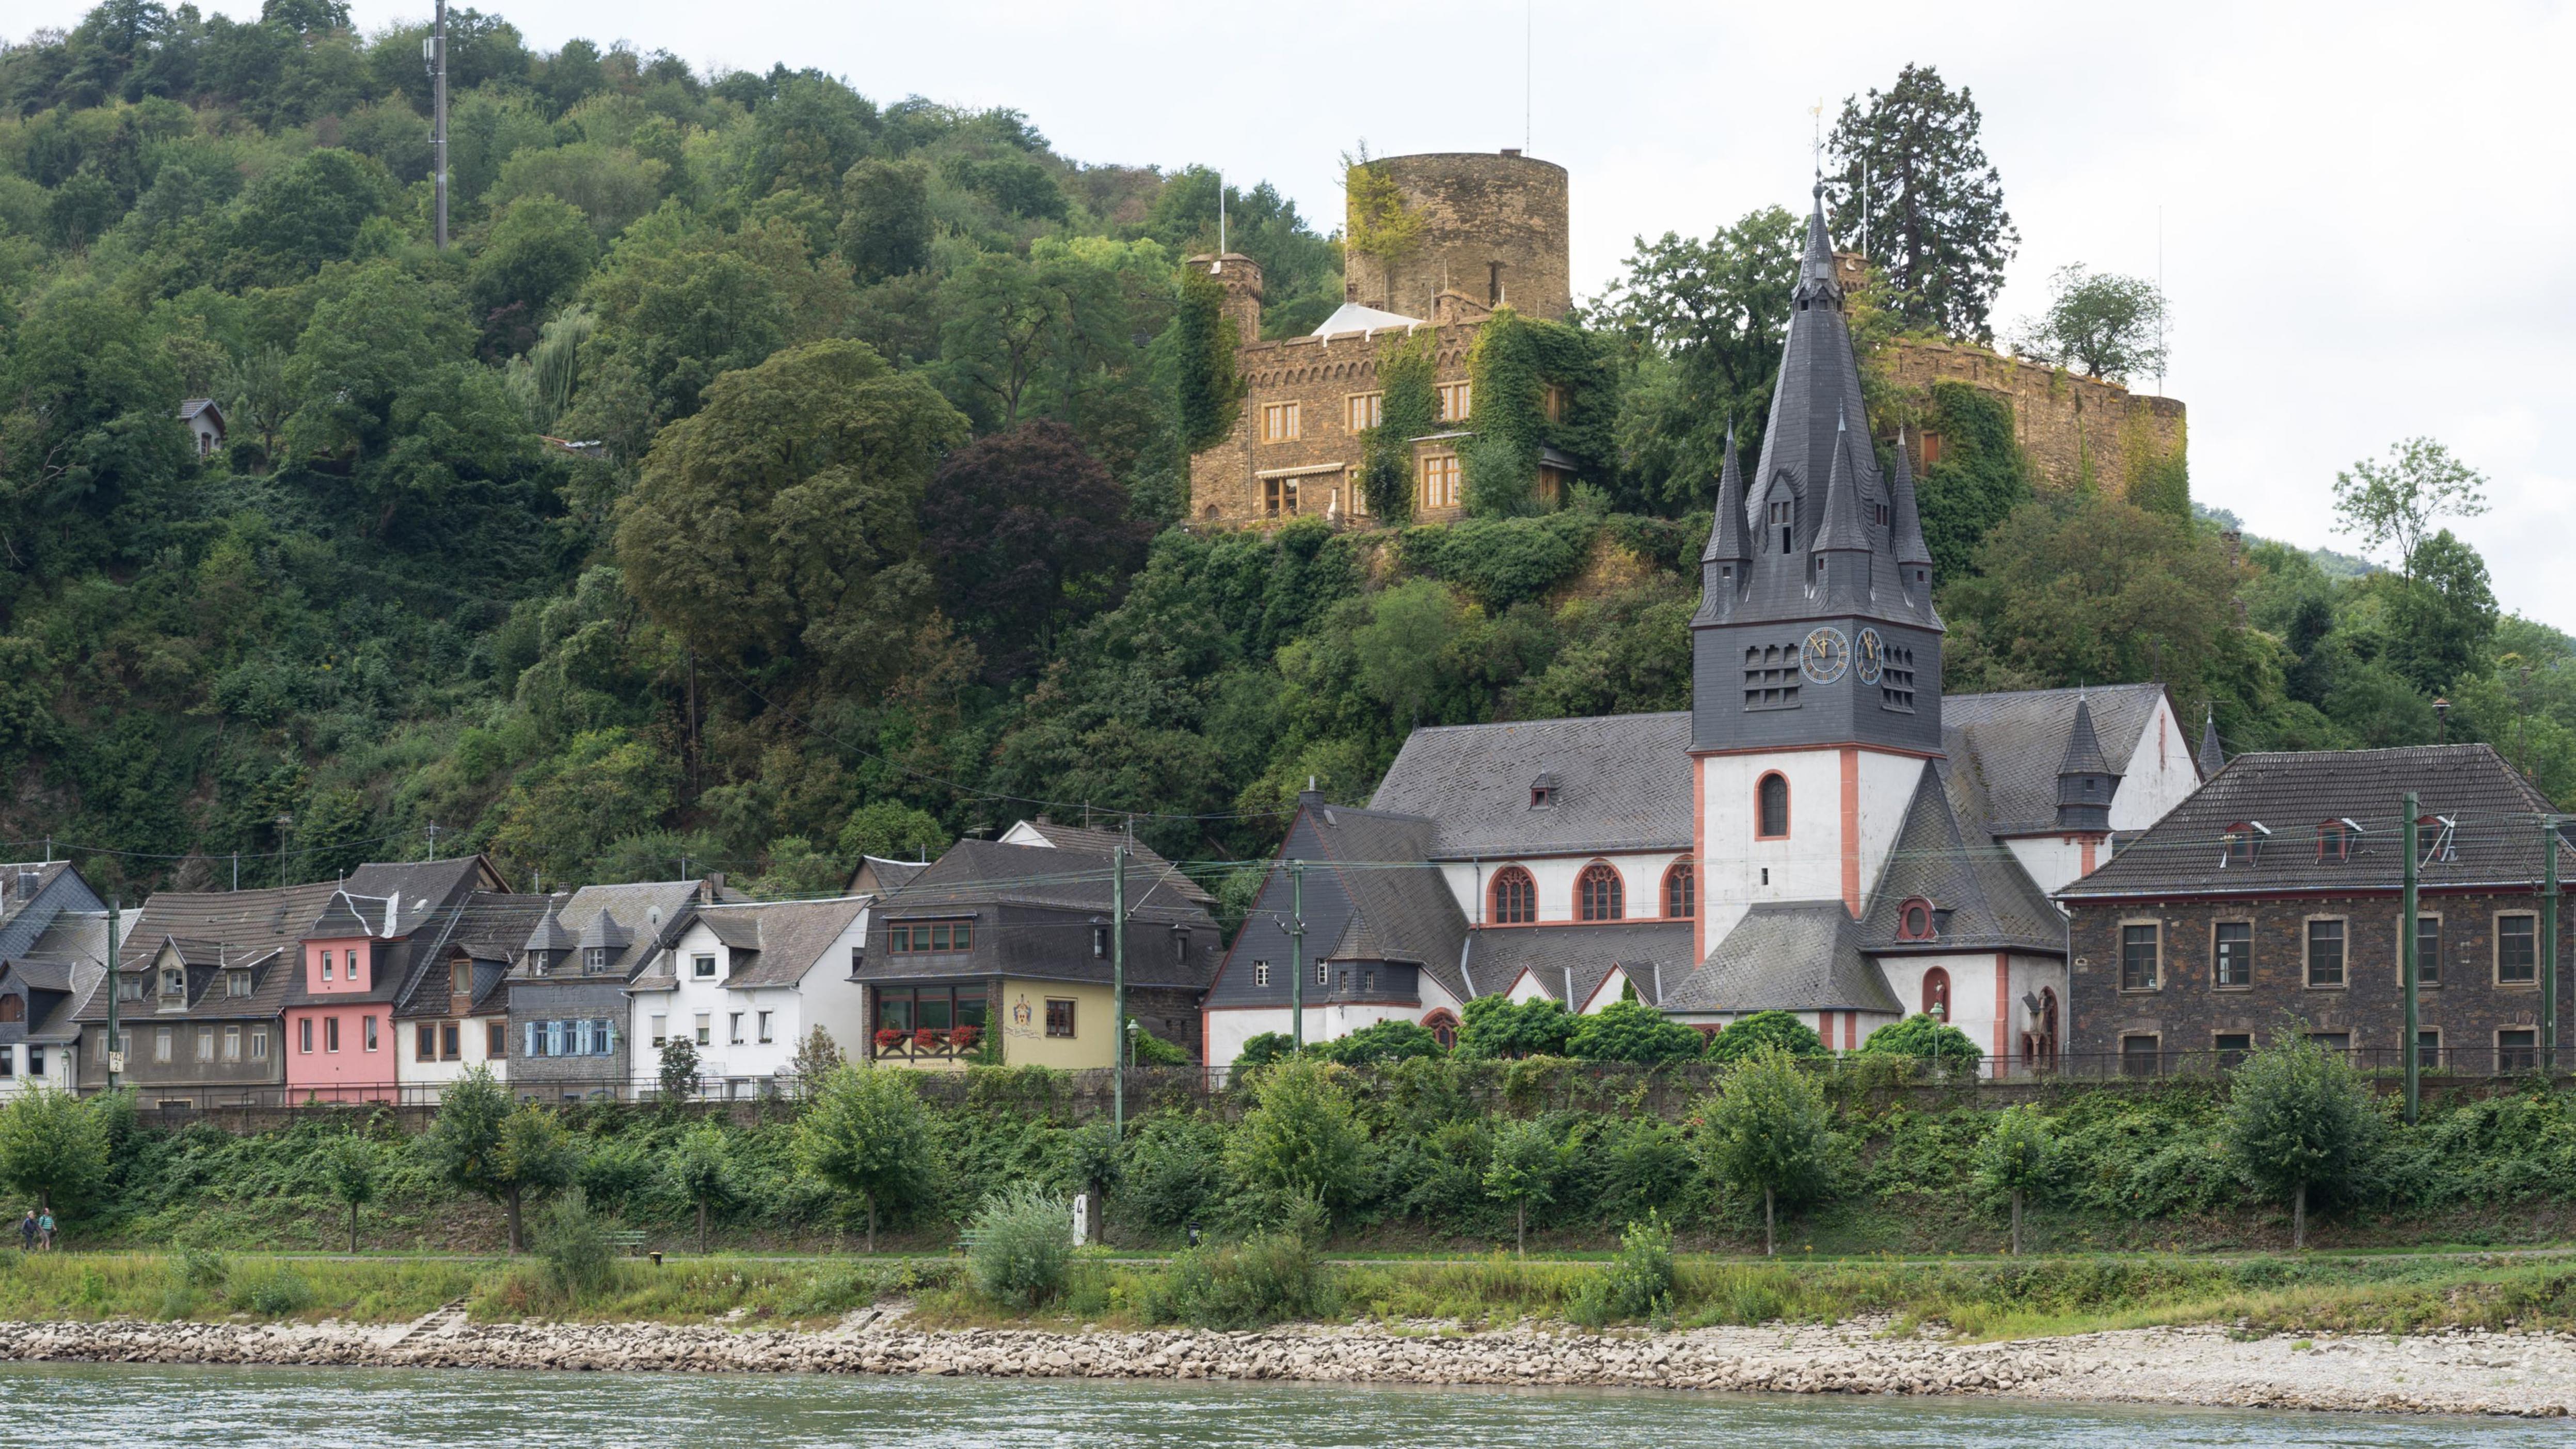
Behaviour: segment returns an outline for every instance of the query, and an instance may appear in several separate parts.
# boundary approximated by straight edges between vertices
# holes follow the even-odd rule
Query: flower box
[[[948,1040],[952,1047],[959,1051],[971,1050],[975,1046],[980,1034],[980,1028],[971,1024],[962,1024],[949,1031]]]
[[[913,1033],[913,1043],[916,1049],[922,1051],[934,1051],[944,1044],[943,1039],[944,1033],[932,1028],[920,1028]]]
[[[875,1031],[873,1039],[876,1047],[880,1053],[891,1052],[900,1046],[906,1038],[906,1032],[888,1028]]]

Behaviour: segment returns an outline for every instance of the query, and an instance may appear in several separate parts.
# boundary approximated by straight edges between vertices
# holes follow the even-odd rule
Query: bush
[[[1860,1048],[1861,1054],[1906,1056],[1937,1064],[1944,1069],[1974,1068],[1982,1059],[1983,1052],[1965,1033],[1929,1014],[1917,1013],[1873,1032]]]
[[[1259,1101],[1230,1134],[1225,1160],[1234,1180],[1257,1195],[1288,1195],[1313,1198],[1331,1212],[1347,1206],[1359,1188],[1366,1142],[1349,1095],[1338,1078],[1344,1069],[1324,1063],[1293,1061],[1272,1068],[1259,1083]]]
[[[292,1267],[284,1264],[260,1264],[231,1273],[227,1300],[233,1310],[271,1317],[283,1317],[303,1312],[312,1304],[313,1296],[309,1285]]]
[[[1353,1066],[1372,1065],[1382,1062],[1441,1056],[1445,1049],[1428,1029],[1412,1021],[1387,1019],[1310,1049],[1320,1059]]]
[[[1566,1313],[1571,1321],[1596,1328],[1612,1321],[1670,1321],[1675,1277],[1671,1231],[1658,1214],[1651,1214],[1644,1222],[1631,1222],[1622,1233],[1621,1250],[1604,1272],[1580,1285]]]
[[[978,1290],[992,1301],[1023,1312],[1052,1300],[1062,1293],[1069,1277],[1072,1255],[1070,1201],[1025,1183],[988,1198],[976,1214],[967,1232],[969,1271]]]
[[[1295,1049],[1293,1038],[1286,1033],[1267,1032],[1257,1034],[1245,1041],[1233,1062],[1233,1067],[1247,1069],[1271,1065],[1292,1055]]]
[[[1707,1057],[1720,1062],[1737,1062],[1770,1047],[1799,1057],[1823,1057],[1829,1052],[1815,1031],[1793,1014],[1782,1010],[1767,1010],[1744,1016],[1726,1027],[1706,1044]]]
[[[2294,1246],[2304,1249],[2307,1198],[2312,1187],[2336,1188],[2358,1175],[2377,1139],[2380,1123],[2372,1108],[2368,1088],[2341,1052],[2328,1052],[2296,1030],[2284,1030],[2237,1067],[2225,1117],[2227,1146],[2247,1177],[2274,1194],[2292,1197]]]
[[[1136,1127],[1126,1142],[1125,1159],[1118,1174],[1122,1216],[1153,1228],[1174,1229],[1213,1210],[1223,1193],[1222,1163],[1227,1134],[1225,1125],[1200,1113],[1157,1113]]]
[[[573,1302],[605,1286],[612,1272],[613,1252],[599,1217],[590,1207],[585,1193],[577,1186],[560,1195],[539,1219],[534,1240],[535,1251],[544,1265],[550,1288]]]
[[[1294,1232],[1258,1234],[1239,1244],[1187,1250],[1175,1256],[1162,1276],[1148,1280],[1139,1305],[1148,1321],[1185,1323],[1197,1328],[1231,1331],[1259,1328],[1282,1321],[1330,1319],[1340,1314],[1340,1293],[1328,1266],[1306,1236]]]
[[[1580,1023],[1559,1002],[1538,996],[1516,1005],[1502,996],[1482,996],[1465,1004],[1457,1040],[1457,1055],[1468,1060],[1565,1055],[1569,1040]]]
[[[1698,1031],[1636,1000],[1619,1000],[1594,1015],[1579,1017],[1565,1049],[1577,1059],[1648,1064],[1692,1059],[1700,1056],[1706,1046]]]

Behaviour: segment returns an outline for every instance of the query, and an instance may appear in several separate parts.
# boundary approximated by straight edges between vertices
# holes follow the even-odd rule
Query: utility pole
[[[430,71],[433,87],[433,154],[435,213],[435,245],[440,252],[446,249],[448,241],[449,195],[447,33],[447,0],[435,0],[433,34],[424,41],[424,55]]]
[[[1305,924],[1302,917],[1302,883],[1305,866],[1303,861],[1292,859],[1287,867],[1292,887],[1292,908],[1289,932],[1292,942],[1291,982],[1292,1042],[1294,1050],[1301,1052],[1305,1041],[1303,1014],[1303,943]]]
[[[2418,1121],[2420,1092],[2418,888],[2419,884],[2418,821],[2420,813],[2418,795],[2410,790],[2403,797],[2404,823],[2403,827],[2404,861],[2402,892],[2401,951],[2404,1010],[2403,1042],[2404,1058],[2404,1116],[2409,1125]]]
[[[118,999],[121,993],[121,952],[119,942],[121,919],[121,894],[112,894],[110,905],[110,934],[107,953],[108,967],[106,986],[108,998],[106,1031],[108,1048],[106,1087],[110,1093],[114,1092],[123,1049],[119,1033]]]
[[[428,840],[428,858],[430,862],[436,862],[436,842],[440,827],[433,822],[426,827]]]
[[[1127,1013],[1124,971],[1124,945],[1127,908],[1126,897],[1127,848],[1122,844],[1113,851],[1112,872],[1113,894],[1111,952],[1113,979],[1113,1137],[1123,1140],[1124,1114],[1124,1081],[1127,1062]]]
[[[2558,817],[2544,813],[2540,820],[2543,861],[2543,890],[2541,904],[2541,967],[2543,1022],[2541,1044],[2543,1073],[2554,1074],[2558,1068],[2559,972],[2559,919],[2560,893]]]
[[[232,853],[231,861],[232,869],[232,890],[236,892],[240,889],[239,881],[240,867],[240,854],[237,850]]]

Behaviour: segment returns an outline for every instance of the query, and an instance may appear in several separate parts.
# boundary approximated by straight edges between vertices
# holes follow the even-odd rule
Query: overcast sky
[[[507,0],[497,5],[540,50],[576,36],[670,50],[704,67],[818,66],[882,101],[916,93],[947,103],[1022,109],[1065,155],[1088,162],[1221,166],[1233,180],[1272,179],[1328,231],[1341,211],[1336,157],[1363,140],[1377,154],[1519,146],[1531,151],[1570,169],[1577,294],[1598,293],[1639,234],[1702,233],[1765,204],[1804,205],[1814,104],[1886,84],[1910,61],[1973,89],[2023,244],[1997,315],[2005,323],[2041,305],[2049,272],[2069,262],[2164,279],[2174,319],[2167,391],[2188,403],[2193,494],[2271,537],[2353,549],[2330,530],[2334,472],[2406,435],[2437,436],[2492,479],[2493,512],[2458,527],[2486,555],[2505,606],[2576,631],[2576,418],[2576,129],[2563,112],[2576,15],[2559,3],[2041,5],[1717,4],[1646,0],[1518,3],[1310,0],[1295,5],[1007,0],[901,4]],[[15,0],[8,30],[77,21],[79,0]],[[362,30],[427,13],[421,0],[355,0]],[[255,14],[255,0],[217,0],[206,9]]]

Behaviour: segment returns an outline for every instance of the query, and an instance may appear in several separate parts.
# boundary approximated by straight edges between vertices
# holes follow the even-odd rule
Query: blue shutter
[[[530,1057],[542,1056],[541,1024],[532,1021],[525,1024],[526,1046],[523,1054]]]
[[[597,1053],[602,1056],[612,1056],[615,1050],[616,1034],[612,1019],[600,1019],[596,1025]]]

